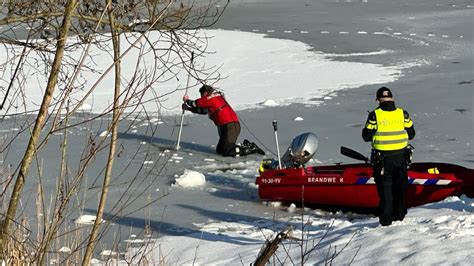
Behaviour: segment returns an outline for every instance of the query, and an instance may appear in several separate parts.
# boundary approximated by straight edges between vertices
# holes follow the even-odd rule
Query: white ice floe
[[[366,56],[375,56],[380,55],[391,54],[395,53],[395,51],[386,49],[381,49],[381,50],[369,52],[361,53],[349,53],[341,54],[327,53],[323,54],[324,56],[332,58],[333,57],[347,57]]]
[[[269,204],[273,207],[277,208],[281,206],[282,204],[282,202],[274,201],[273,202],[269,202]]]
[[[101,137],[110,137],[111,135],[112,134],[108,132],[110,131],[103,131],[98,135]]]
[[[175,184],[180,187],[187,188],[200,187],[206,184],[206,180],[204,175],[201,173],[195,171],[189,170],[186,169],[182,175],[178,178],[175,180]]]
[[[289,207],[287,209],[288,212],[291,213],[295,213],[295,212],[297,208],[295,204],[293,203],[291,203]]]
[[[170,159],[179,160],[183,160],[183,157],[172,155],[174,156]]]
[[[143,239],[128,239],[123,241],[126,243],[135,244],[143,244],[147,242]]]
[[[118,254],[119,253],[109,250],[104,250],[100,252],[100,255],[103,256],[117,256]]]
[[[206,191],[210,193],[214,193],[218,191],[218,189],[216,188],[207,188]]]
[[[82,215],[76,219],[75,222],[76,224],[85,225],[90,225],[94,224],[95,220],[96,220],[96,216],[94,215]],[[103,218],[101,222],[104,223],[105,221]]]
[[[61,247],[58,251],[59,253],[63,253],[67,254],[71,253],[71,249],[68,247],[65,246]]]
[[[280,105],[275,101],[270,99],[266,100],[260,105],[270,107],[276,106]]]

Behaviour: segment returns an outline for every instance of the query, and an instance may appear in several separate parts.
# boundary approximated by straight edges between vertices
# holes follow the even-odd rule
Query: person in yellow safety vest
[[[379,200],[379,221],[382,226],[387,226],[391,225],[393,221],[402,221],[407,213],[405,201],[405,191],[408,185],[408,178],[407,174],[408,164],[408,157],[411,157],[411,151],[408,147],[408,140],[414,139],[415,133],[413,123],[407,111],[396,107],[392,93],[387,87],[382,87],[376,91],[376,99],[379,103],[379,107],[369,113],[366,124],[362,131],[362,138],[367,142],[371,142],[373,147],[371,160],[373,167],[373,175],[376,183]]]

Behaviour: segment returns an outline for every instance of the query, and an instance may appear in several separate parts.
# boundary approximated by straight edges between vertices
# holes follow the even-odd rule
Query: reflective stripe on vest
[[[399,150],[407,147],[408,143],[408,135],[405,129],[404,113],[403,109],[398,108],[393,111],[384,111],[381,109],[376,109],[375,111],[377,123],[377,128],[375,134],[373,138],[372,145],[374,149],[384,151]]]

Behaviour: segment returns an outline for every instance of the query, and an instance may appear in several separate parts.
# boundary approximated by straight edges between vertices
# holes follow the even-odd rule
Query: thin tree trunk
[[[64,195],[65,191],[64,189],[66,182],[67,156],[67,141],[68,137],[67,132],[67,128],[65,127],[63,135],[64,137],[61,146],[61,158],[60,173],[57,182],[57,191],[55,197],[55,205],[51,219],[50,223],[45,231],[45,235],[42,240],[38,239],[41,245],[40,244],[38,255],[38,265],[45,265],[44,259],[47,254],[48,249],[52,241],[56,235],[60,223],[63,215],[62,211],[63,211],[66,199]],[[68,117],[69,113],[69,99],[66,109],[65,125],[68,125],[69,121]]]
[[[113,115],[111,127],[111,139],[107,164],[99,203],[95,221],[91,231],[86,250],[82,263],[83,266],[89,265],[97,240],[100,226],[105,208],[113,166],[116,148],[118,125],[120,116],[119,101],[121,80],[120,75],[121,75],[120,46],[120,38],[119,33],[116,31],[112,4],[108,3],[108,13],[110,24],[114,52],[115,72],[115,85],[114,92]]]
[[[65,8],[64,15],[57,42],[57,48],[47,85],[34,127],[26,150],[21,162],[21,164],[12,193],[7,212],[0,229],[0,262],[5,258],[6,246],[12,221],[15,219],[16,211],[25,182],[26,177],[30,169],[31,163],[34,156],[37,151],[36,146],[40,136],[41,131],[45,123],[47,116],[48,108],[52,100],[54,91],[58,80],[58,75],[60,71],[69,29],[71,24],[71,20],[72,14],[76,6],[76,0],[68,0]]]
[[[45,217],[46,215],[43,207],[44,205],[44,195],[42,183],[41,181],[38,181],[37,186],[36,207],[37,230],[37,235],[36,237],[37,241],[41,241],[43,237],[45,232],[44,231],[46,225],[45,221]]]

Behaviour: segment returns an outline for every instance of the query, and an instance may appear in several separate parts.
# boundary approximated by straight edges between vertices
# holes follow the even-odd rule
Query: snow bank
[[[271,215],[249,222],[212,221],[206,224],[195,224],[200,229],[195,233],[185,236],[167,236],[148,242],[141,249],[127,250],[128,256],[138,258],[145,256],[150,263],[163,263],[169,265],[193,264],[200,265],[247,265],[255,262],[259,251],[265,244],[267,239],[273,239],[277,233],[290,226],[292,230],[293,239],[284,240],[276,253],[282,264],[301,264],[301,251],[299,243],[294,239],[306,239],[304,251],[308,252],[304,265],[318,265],[325,264],[344,265],[348,264],[359,265],[473,265],[474,232],[472,199],[451,197],[443,201],[409,209],[408,214],[404,221],[398,221],[387,227],[380,226],[377,217],[370,215],[335,213],[306,209],[304,215],[300,215],[301,210],[293,205],[289,206],[288,211],[296,213],[285,218],[276,219]],[[167,255],[163,262],[163,254]]]

